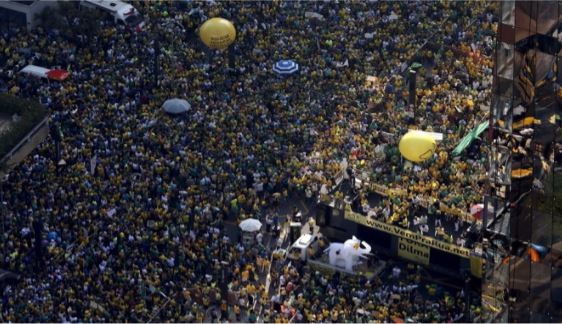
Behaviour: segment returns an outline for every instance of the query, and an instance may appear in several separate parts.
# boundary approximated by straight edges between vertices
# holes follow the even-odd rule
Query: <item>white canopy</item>
[[[38,66],[32,65],[28,65],[21,70],[20,69],[20,73],[23,73],[31,75],[36,77],[43,78],[47,78],[47,74],[51,70],[46,68]]]
[[[259,220],[251,218],[250,218],[243,220],[239,225],[239,226],[242,231],[249,232],[256,232],[260,230],[262,225],[262,224]]]
[[[177,98],[173,98],[165,101],[162,107],[165,112],[172,114],[179,114],[184,113],[190,110],[191,106],[186,100]]]
[[[305,17],[311,19],[317,19],[321,21],[324,21],[325,19],[325,17],[321,14],[317,12],[308,11],[306,12],[305,13]]]
[[[59,81],[63,81],[70,76],[70,72],[66,71],[62,69],[48,69],[43,67],[32,65],[28,65],[19,72],[25,74],[40,78],[45,78],[51,80]]]
[[[411,130],[410,128],[409,132],[414,132],[426,134],[430,136],[436,141],[442,141],[444,136],[443,133],[434,132],[430,132],[418,130]]]

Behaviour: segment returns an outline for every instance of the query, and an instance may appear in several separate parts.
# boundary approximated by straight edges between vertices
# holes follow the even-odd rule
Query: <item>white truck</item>
[[[323,248],[328,244],[325,239],[326,238],[316,235],[304,234],[295,241],[292,245],[288,252],[287,258],[294,260],[299,259],[303,261],[307,261],[312,255],[317,254],[318,251],[323,251]]]
[[[145,23],[142,16],[132,5],[122,1],[114,0],[82,0],[80,3],[81,7],[93,9],[99,9],[104,11],[111,15],[116,23],[125,25],[126,27],[138,32],[141,31]]]

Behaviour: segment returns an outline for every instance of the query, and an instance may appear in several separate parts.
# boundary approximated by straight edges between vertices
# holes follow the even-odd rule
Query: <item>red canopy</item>
[[[47,78],[52,79],[50,80],[62,81],[66,79],[70,74],[70,73],[64,70],[60,69],[54,69],[47,72]]]
[[[390,318],[393,323],[399,324],[404,323],[403,319],[399,317],[395,316],[391,316]]]
[[[475,218],[479,220],[483,217],[482,216],[484,208],[484,204],[475,204],[470,207],[470,209],[471,215]]]

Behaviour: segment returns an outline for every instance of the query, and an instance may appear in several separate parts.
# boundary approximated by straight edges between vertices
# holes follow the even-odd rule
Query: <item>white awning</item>
[[[409,130],[409,132],[415,132],[422,133],[426,134],[430,136],[436,141],[442,141],[444,136],[443,133],[434,132],[430,132],[418,130]]]
[[[50,69],[45,68],[33,65],[29,65],[20,70],[20,73],[23,73],[31,75],[42,78],[46,78],[49,76],[47,75],[50,70]]]

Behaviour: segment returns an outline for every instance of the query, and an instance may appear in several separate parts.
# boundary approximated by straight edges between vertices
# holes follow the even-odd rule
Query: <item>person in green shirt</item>
[[[256,323],[257,321],[257,316],[254,310],[252,309],[251,309],[248,315],[248,322],[251,323]]]

